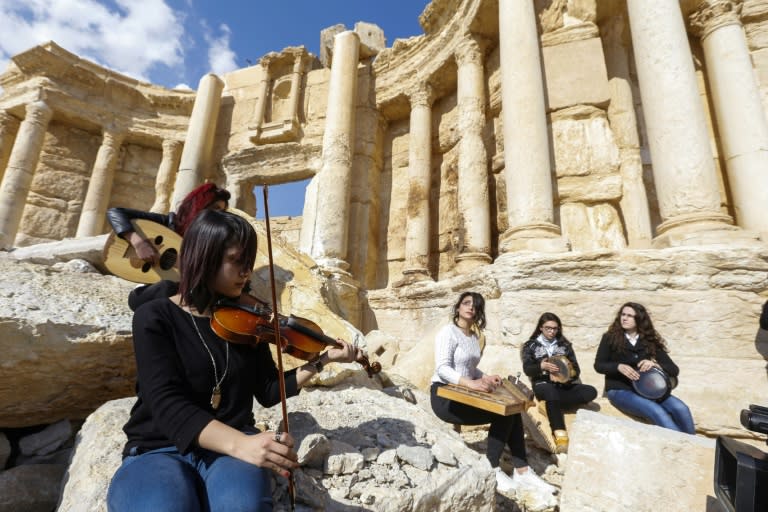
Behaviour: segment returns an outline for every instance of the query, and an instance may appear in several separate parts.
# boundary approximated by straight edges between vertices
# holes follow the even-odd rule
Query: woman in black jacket
[[[603,336],[597,351],[594,367],[597,372],[605,375],[605,393],[611,404],[624,413],[640,417],[658,426],[695,435],[695,425],[689,408],[682,400],[671,395],[657,399],[646,398],[637,392],[633,383],[640,381],[642,373],[651,372],[660,369],[669,377],[677,378],[679,369],[669,356],[666,343],[654,327],[646,308],[639,303],[627,302],[620,308],[614,321]]]
[[[588,403],[596,398],[597,390],[592,386],[579,383],[580,368],[572,344],[564,335],[560,318],[553,313],[545,312],[539,319],[535,329],[520,351],[524,371],[530,378],[535,396],[540,401],[544,402],[546,411],[555,441],[557,454],[567,451],[569,441],[562,411],[562,406],[572,406]],[[563,362],[559,365],[555,363],[557,359]]]

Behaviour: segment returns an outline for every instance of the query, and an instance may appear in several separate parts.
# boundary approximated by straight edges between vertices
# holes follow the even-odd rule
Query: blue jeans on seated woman
[[[246,512],[261,512],[272,511],[273,506],[269,471],[235,458],[199,448],[185,455],[180,454],[175,447],[166,447],[141,454],[127,456],[113,477],[108,491],[107,502],[109,512],[148,511],[181,512]]]
[[[690,434],[695,434],[695,425],[689,408],[683,401],[671,395],[660,403],[643,397],[633,391],[612,389],[606,391],[606,395],[611,404],[624,413],[642,418],[658,426]]]

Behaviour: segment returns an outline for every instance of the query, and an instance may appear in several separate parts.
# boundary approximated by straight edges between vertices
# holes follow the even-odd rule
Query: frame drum
[[[640,377],[637,381],[632,381],[632,386],[639,395],[651,400],[662,401],[667,398],[670,394],[676,379],[671,379],[664,371],[657,367],[655,367],[645,372],[639,372]]]
[[[564,384],[571,382],[577,377],[575,368],[566,355],[556,355],[548,358],[548,362],[556,365],[559,370],[557,373],[550,373],[550,380],[553,382]]]

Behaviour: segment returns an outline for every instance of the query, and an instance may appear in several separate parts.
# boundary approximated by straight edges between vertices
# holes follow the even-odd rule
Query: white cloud
[[[230,41],[231,29],[225,24],[220,24],[221,35],[217,38],[213,37],[206,29],[205,39],[209,45],[208,54],[209,65],[213,73],[222,74],[238,69],[235,52],[230,49]]]
[[[184,55],[181,41],[184,34],[183,19],[179,13],[175,13],[163,0],[115,0],[118,9],[110,9],[98,0],[0,0],[0,70],[4,70],[9,58],[36,45],[52,40],[69,51],[110,68],[145,81],[153,67],[159,65],[175,68],[183,67]]]

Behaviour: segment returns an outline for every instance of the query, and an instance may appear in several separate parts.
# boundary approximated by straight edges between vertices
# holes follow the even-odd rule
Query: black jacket
[[[127,208],[111,208],[107,210],[106,216],[109,223],[116,234],[123,239],[125,233],[134,230],[131,221],[135,219],[143,219],[152,221],[166,226],[175,231],[175,227],[174,223],[175,215],[173,212],[168,215]]]
[[[761,316],[760,317],[760,327],[765,330],[768,330],[768,302],[766,302],[763,307]]]
[[[596,354],[594,366],[595,371],[605,375],[605,390],[620,389],[634,391],[631,381],[617,370],[620,363],[626,364],[636,369],[639,362],[644,359],[651,359],[647,343],[640,337],[634,347],[625,337],[623,352],[614,351],[609,344],[610,336],[606,333],[602,338]],[[656,350],[655,360],[669,377],[677,377],[679,373],[679,368],[672,360],[667,352],[662,350]]]

